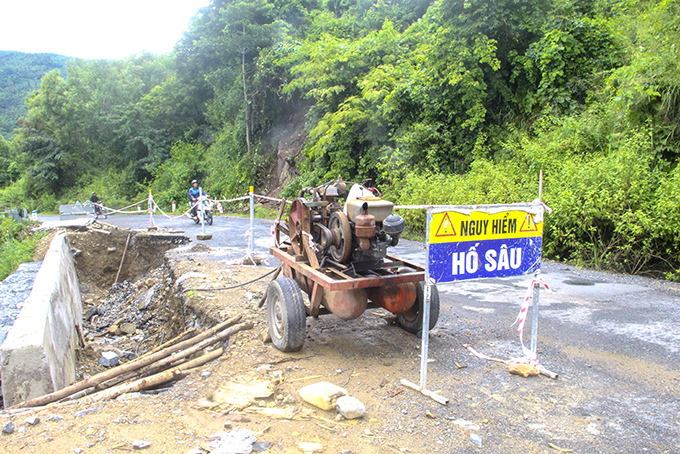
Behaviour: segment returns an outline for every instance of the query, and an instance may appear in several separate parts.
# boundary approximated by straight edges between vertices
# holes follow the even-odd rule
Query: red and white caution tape
[[[523,331],[526,320],[527,319],[528,309],[532,302],[533,298],[533,291],[536,286],[543,286],[548,294],[552,293],[552,290],[547,282],[542,277],[538,277],[531,280],[517,318],[511,326],[518,324],[518,331],[522,350],[525,356],[520,358],[511,359],[509,363],[514,364],[528,363],[537,366],[539,362],[535,353],[528,349],[523,342]]]

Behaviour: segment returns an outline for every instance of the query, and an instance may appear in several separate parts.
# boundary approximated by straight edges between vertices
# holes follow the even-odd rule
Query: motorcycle
[[[197,224],[203,222],[211,226],[213,222],[212,207],[213,204],[210,200],[206,194],[199,196],[196,208],[196,216],[193,217],[194,222]]]

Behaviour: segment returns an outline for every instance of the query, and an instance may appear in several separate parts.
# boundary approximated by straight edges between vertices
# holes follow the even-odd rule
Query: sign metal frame
[[[511,211],[524,211],[539,218],[538,224],[543,222],[544,208],[542,203],[516,203],[514,204],[474,205],[440,206],[426,206],[427,213],[426,234],[426,254],[425,281],[421,336],[421,352],[420,381],[419,386],[404,379],[400,380],[402,384],[416,390],[438,402],[444,405],[448,404],[449,399],[427,390],[427,371],[429,344],[429,332],[432,286],[438,282],[431,277],[430,263],[431,259],[430,242],[431,225],[433,220],[433,213],[449,212],[451,211],[463,214],[470,214],[475,211],[482,211],[493,214]],[[539,288],[534,286],[534,293],[532,309],[531,351],[535,354],[537,346]],[[540,262],[536,271],[522,273],[516,275],[527,275],[534,272],[536,276],[540,273]],[[449,283],[458,281],[454,280],[441,283]],[[478,277],[477,279],[484,279],[487,277]],[[539,250],[539,260],[542,255]],[[540,236],[542,240],[542,230]]]

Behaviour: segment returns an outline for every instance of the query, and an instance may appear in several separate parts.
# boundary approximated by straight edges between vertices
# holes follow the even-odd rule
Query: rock
[[[40,420],[37,416],[33,416],[31,417],[30,417],[25,420],[26,424],[33,426],[38,424],[40,421]]]
[[[108,253],[111,253],[116,251],[118,249],[115,247],[108,247],[107,250]]]
[[[247,429],[243,428],[239,428],[226,432],[221,432],[212,436],[213,441],[207,446],[217,452],[248,453],[252,452],[253,448],[253,444],[257,441],[256,437]]]
[[[175,287],[179,287],[183,282],[189,279],[196,278],[205,278],[209,276],[207,275],[202,273],[194,272],[188,272],[177,279],[175,283]]]
[[[262,264],[262,260],[259,256],[255,256],[251,258],[250,256],[245,256],[242,260],[242,264],[245,265],[249,265],[251,266],[256,265],[260,265]]]
[[[267,451],[272,445],[270,443],[266,442],[258,442],[260,441],[253,443],[252,448],[253,452],[259,453]]]
[[[332,410],[335,405],[335,400],[342,396],[346,396],[348,394],[346,390],[330,383],[326,382],[317,382],[317,383],[303,387],[299,392],[303,400],[323,410]]]
[[[83,449],[81,448],[74,448],[73,451],[74,453],[79,454],[83,452]]]
[[[206,378],[211,376],[213,374],[209,371],[202,371],[200,374],[201,377]]]
[[[84,322],[85,321],[89,321],[93,316],[98,314],[98,308],[97,306],[93,306],[86,311],[83,317]]]
[[[509,364],[509,372],[512,374],[523,376],[523,377],[536,376],[540,375],[540,372],[538,368],[530,364]]]
[[[148,308],[151,304],[156,293],[156,287],[152,287],[147,290],[135,298],[134,303],[139,310],[144,310]]]
[[[2,432],[5,434],[12,434],[14,431],[15,427],[13,423],[13,422],[10,421],[6,423],[3,426]]]
[[[105,367],[114,367],[120,364],[119,356],[114,352],[108,351],[102,353],[102,356],[99,361],[99,364]]]
[[[257,298],[256,294],[252,292],[249,291],[244,294],[244,298],[248,300],[253,300]]]
[[[358,399],[354,397],[348,396],[343,396],[338,398],[336,404],[336,408],[343,417],[347,419],[355,419],[363,417],[365,415],[366,411],[365,405]]]
[[[271,343],[272,341],[272,339],[270,333],[268,329],[265,329],[261,334],[262,339],[264,344]]]
[[[135,333],[137,328],[136,327],[133,323],[124,323],[120,325],[120,329],[123,333],[128,334],[133,334]]]
[[[138,450],[145,449],[151,446],[151,442],[140,440],[135,440],[132,445],[133,449]]]
[[[478,446],[478,447],[482,447],[483,445],[482,438],[480,435],[476,434],[471,434],[470,437],[471,442]]]
[[[63,418],[61,416],[57,415],[51,415],[46,418],[47,422],[48,421],[58,422],[63,420]]]
[[[323,450],[323,446],[321,443],[311,442],[302,442],[298,443],[298,448],[304,452],[306,454],[310,454],[316,452],[322,452]]]
[[[119,326],[115,324],[109,327],[109,334],[111,334],[115,336],[119,336],[119,335],[123,334],[123,333]]]
[[[282,400],[282,404],[285,405],[294,405],[296,402],[295,398],[290,394],[289,394]]]

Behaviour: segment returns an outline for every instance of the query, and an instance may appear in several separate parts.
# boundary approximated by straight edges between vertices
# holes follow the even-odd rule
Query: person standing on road
[[[191,208],[191,215],[194,220],[197,216],[197,203],[200,196],[208,196],[203,190],[199,188],[197,180],[192,180],[191,187],[188,192],[189,192],[189,196]]]

